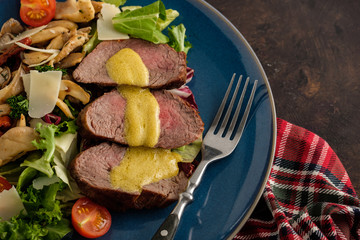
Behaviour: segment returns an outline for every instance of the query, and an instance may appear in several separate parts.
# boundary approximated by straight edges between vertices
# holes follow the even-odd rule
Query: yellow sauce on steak
[[[149,73],[147,68],[143,62],[141,58],[136,52],[129,48],[124,48],[119,51],[107,60],[106,65],[107,72],[110,78],[120,85],[122,84],[138,86],[141,87],[148,86],[149,80]]]
[[[140,146],[153,147],[157,144],[160,134],[160,122],[159,117],[160,109],[157,101],[150,91],[149,89],[143,89],[138,87],[126,86],[119,86],[119,91],[122,96],[126,99],[125,120],[125,137],[127,142],[129,146]]]
[[[110,173],[110,177],[111,183],[114,188],[120,188],[125,191],[130,192],[141,192],[143,186],[148,184],[157,182],[163,179],[170,178],[175,176],[179,173],[178,162],[182,160],[180,155],[167,149],[159,149],[139,147],[129,147],[127,150],[120,164],[112,169]]]

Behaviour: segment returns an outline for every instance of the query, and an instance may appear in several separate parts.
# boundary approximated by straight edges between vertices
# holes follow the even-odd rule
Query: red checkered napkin
[[[253,214],[234,239],[360,239],[360,204],[347,173],[336,154],[324,140],[315,134],[307,130],[280,119],[277,119],[277,143],[274,162],[271,173],[262,197]]]

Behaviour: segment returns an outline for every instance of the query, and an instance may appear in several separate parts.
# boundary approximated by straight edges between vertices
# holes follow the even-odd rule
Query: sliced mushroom
[[[78,33],[71,37],[64,45],[60,52],[54,59],[51,63],[57,63],[59,62],[67,56],[75,49],[78,47],[82,46],[89,38],[87,33],[81,32],[82,33]]]
[[[95,14],[99,13],[101,11],[103,2],[93,1],[91,1],[92,4],[94,8],[95,12]]]
[[[71,53],[60,62],[59,67],[64,69],[72,67],[81,62],[85,55],[85,54],[81,52],[77,52],[75,53]]]
[[[66,90],[61,90],[60,89],[58,98],[61,100],[65,100],[63,99],[68,95],[73,97],[76,99],[80,100],[83,104],[87,104],[90,100],[90,94],[87,92],[80,86],[74,82],[70,80],[62,80],[61,83],[63,89],[65,89]]]
[[[71,21],[65,20],[55,20],[57,21],[52,21],[48,23],[46,28],[51,28],[59,26],[69,29],[70,31],[78,28],[78,25],[75,23]]]
[[[79,34],[90,34],[91,30],[91,27],[86,27],[78,29],[76,33]]]
[[[4,23],[1,29],[0,34],[0,50],[8,47],[8,45],[7,43],[13,39],[15,35],[23,31],[24,29],[20,23],[16,20],[12,18],[9,19],[9,20]]]
[[[56,107],[57,105],[61,110],[68,118],[75,119],[75,118],[72,114],[67,104],[60,99],[58,98],[56,103]]]
[[[11,78],[11,72],[9,68],[10,67],[4,66],[6,67],[0,67],[0,89],[4,88],[9,82]]]
[[[20,22],[14,19],[15,18],[10,18],[9,20],[4,23],[1,29],[0,33],[0,37],[7,33],[15,34],[19,34],[19,33],[24,31],[24,29],[20,23]]]
[[[24,58],[22,62],[28,65],[38,64],[44,61],[49,58],[52,54],[40,52],[32,52],[28,53],[24,53]]]
[[[44,29],[37,33],[31,36],[31,40],[32,40],[31,44],[42,43],[40,42],[45,42],[54,38],[59,35],[64,33],[69,32],[69,29],[65,28],[61,26],[54,26],[56,27]]]
[[[88,22],[95,18],[95,10],[93,5],[92,4],[91,0],[68,0],[65,2],[57,2],[56,4],[56,8],[55,19],[63,19],[68,20],[79,23],[82,22]]]
[[[9,115],[11,110],[10,105],[8,104],[0,104],[0,117],[3,116]]]
[[[33,128],[27,127],[15,127],[10,129],[4,134],[0,138],[0,166],[4,165],[11,161],[13,161],[25,154],[27,152],[32,151],[37,149],[32,143],[32,141],[38,139],[38,134]]]
[[[14,36],[13,35],[9,33],[6,33],[0,37],[0,51],[1,53],[4,52],[9,45],[8,46],[8,42],[12,40]]]
[[[61,34],[52,39],[48,46],[47,45],[46,49],[56,49],[60,50],[63,46],[65,42],[64,39],[64,34]]]
[[[19,69],[14,73],[11,82],[6,86],[0,90],[0,104],[5,103],[7,99],[11,97],[19,94],[23,91],[24,91],[23,81],[21,79],[21,75],[24,74],[24,70],[22,65],[20,65]]]

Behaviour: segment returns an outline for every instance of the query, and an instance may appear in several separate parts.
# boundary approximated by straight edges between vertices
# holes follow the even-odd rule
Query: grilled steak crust
[[[103,142],[82,152],[73,160],[69,166],[70,173],[77,183],[83,194],[111,210],[118,211],[123,211],[129,209],[138,209],[164,207],[178,199],[178,195],[186,189],[188,179],[181,170],[177,176],[168,179],[164,179],[157,182],[143,186],[142,192],[125,192],[119,188],[115,188],[111,185],[110,178],[110,172],[112,168],[119,165],[125,154],[126,148],[114,143]]]
[[[158,142],[155,147],[171,149],[183,146],[195,141],[200,137],[204,129],[204,125],[197,111],[181,98],[166,90],[157,90],[152,92],[158,103],[160,108],[160,136]],[[114,90],[105,94],[86,106],[81,112],[78,119],[80,128],[81,135],[85,137],[98,138],[124,144],[126,144],[124,124],[126,101],[118,91]]]
[[[177,52],[166,44],[156,44],[140,39],[129,39],[125,40],[103,41],[87,56],[83,60],[73,73],[73,76],[76,81],[83,83],[93,83],[105,86],[116,86],[117,84],[108,76],[105,64],[108,59],[120,50],[124,48],[130,48],[139,54],[143,61],[149,72],[149,88],[157,89],[162,88],[168,89],[173,88],[177,88],[186,83],[186,54],[183,52]]]

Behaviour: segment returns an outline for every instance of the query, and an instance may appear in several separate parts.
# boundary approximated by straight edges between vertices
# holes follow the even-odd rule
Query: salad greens
[[[11,118],[15,119],[19,119],[22,113],[25,116],[29,115],[28,114],[29,102],[27,98],[21,95],[16,95],[18,96],[13,96],[7,99],[6,102],[10,105],[11,111],[9,115]]]
[[[63,191],[66,195],[70,186],[68,177],[66,171],[65,163],[56,155],[62,155],[56,151],[56,142],[58,138],[67,134],[71,134],[76,133],[76,128],[75,121],[65,121],[58,125],[44,125],[38,123],[36,129],[39,133],[40,137],[40,141],[33,141],[33,144],[37,147],[38,151],[31,152],[19,166],[11,169],[4,169],[3,174],[16,174],[20,169],[22,171],[18,179],[16,188],[21,198],[27,212],[23,212],[7,221],[0,222],[0,239],[60,239],[71,230],[66,209],[67,205],[62,204],[57,198],[61,197]]]
[[[169,38],[170,40],[168,44],[178,52],[183,51],[187,54],[189,50],[192,46],[189,41],[185,41],[186,36],[185,33],[186,29],[184,25],[182,24],[181,24],[177,26],[173,26],[168,30]]]
[[[91,24],[91,30],[90,35],[92,36],[89,40],[89,41],[84,44],[82,50],[83,53],[86,54],[90,53],[90,52],[102,41],[98,39],[98,34],[96,21]]]
[[[69,232],[71,231],[69,219],[68,221],[62,210],[63,206],[60,205],[60,201],[56,200],[57,193],[67,186],[62,183],[57,183],[47,186],[40,190],[36,190],[32,185],[26,186],[20,186],[28,182],[20,182],[18,189],[25,189],[23,190],[18,190],[19,193],[26,209],[26,212],[23,212],[7,221],[0,222],[0,239],[54,239],[60,239]],[[27,178],[30,179],[34,176],[34,171],[27,171]]]
[[[33,168],[45,174],[49,177],[51,177],[54,173],[53,168],[52,170],[51,164],[55,150],[55,141],[54,143],[55,131],[57,130],[57,126],[55,125],[50,125],[42,127],[41,123],[38,123],[36,130],[40,133],[40,138],[39,142],[35,141],[31,142],[40,150],[44,150],[44,152],[41,157],[37,159],[26,160],[19,166],[25,166]]]
[[[114,28],[120,32],[125,33],[137,38],[141,38],[148,41],[155,43],[168,43],[168,37],[162,33],[158,21],[166,21],[166,13],[164,4],[160,1],[157,1],[149,5],[130,11],[131,10],[126,10],[116,15],[113,19],[113,24]]]
[[[189,42],[185,40],[186,36],[185,33],[186,29],[183,24],[169,28],[168,33],[169,37],[163,34],[162,31],[167,27],[180,15],[176,10],[170,9],[165,9],[163,2],[159,0],[151,4],[143,7],[132,7],[134,8],[124,7],[124,11],[116,15],[113,19],[113,27],[120,32],[128,34],[133,37],[143,39],[152,42],[156,44],[161,43],[167,43],[177,51],[183,51],[187,54],[192,45]]]
[[[201,149],[202,144],[202,140],[201,138],[187,145],[174,149],[172,149],[172,151],[178,153],[182,158],[183,162],[191,162],[196,158],[199,153]]]
[[[103,2],[107,3],[112,4],[118,7],[125,4],[127,0],[100,0]]]

